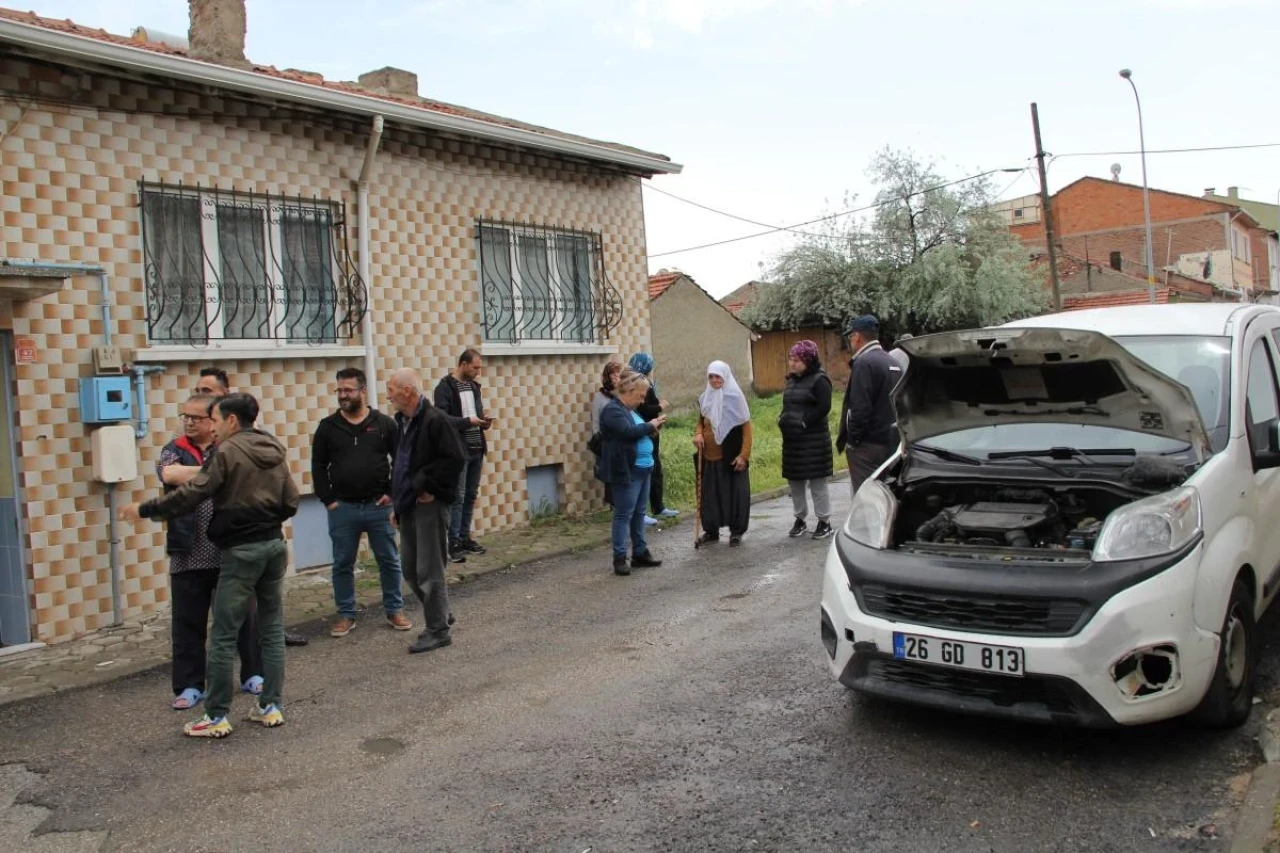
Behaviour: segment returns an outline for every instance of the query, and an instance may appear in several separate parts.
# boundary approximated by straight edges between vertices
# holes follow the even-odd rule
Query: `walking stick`
[[[703,447],[699,446],[695,455],[695,501],[696,505],[694,522],[695,550],[699,548],[701,543],[701,537],[700,533],[701,525],[702,495],[703,460]]]

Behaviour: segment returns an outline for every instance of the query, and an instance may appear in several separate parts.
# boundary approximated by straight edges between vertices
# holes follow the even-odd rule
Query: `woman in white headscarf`
[[[721,528],[729,527],[731,545],[738,546],[749,524],[750,510],[749,464],[752,441],[752,431],[748,403],[728,364],[714,360],[708,367],[708,385],[699,399],[699,416],[694,434],[694,444],[699,449],[702,462],[701,521],[703,530],[702,543],[719,541]]]

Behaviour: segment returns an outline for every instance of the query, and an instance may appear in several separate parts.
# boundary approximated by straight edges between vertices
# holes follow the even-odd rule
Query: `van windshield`
[[[1226,447],[1228,435],[1230,362],[1231,344],[1228,337],[1192,336],[1127,336],[1114,339],[1136,357],[1187,387],[1192,394],[1210,439],[1212,449],[1215,453]]]

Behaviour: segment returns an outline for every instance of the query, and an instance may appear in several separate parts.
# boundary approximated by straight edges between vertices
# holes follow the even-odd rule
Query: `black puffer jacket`
[[[833,458],[828,418],[832,401],[832,383],[820,366],[815,365],[801,375],[788,375],[783,397],[783,410],[778,422],[783,441],[782,454],[782,471],[786,480],[806,480],[830,477],[833,472]]]

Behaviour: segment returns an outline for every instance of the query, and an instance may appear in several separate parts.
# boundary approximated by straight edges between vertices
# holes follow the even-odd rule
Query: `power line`
[[[762,222],[714,208],[659,188],[651,184],[642,181],[641,185],[645,188],[709,212],[761,227],[783,231],[787,231],[805,236],[816,237],[822,237],[826,236],[803,231],[799,231],[794,228],[786,226],[775,226],[770,223]]]
[[[852,209],[787,226],[769,227],[769,230],[685,248],[647,255],[651,259],[734,243],[769,235],[835,219],[854,214],[873,210],[895,202],[905,201],[916,195],[922,195],[1001,172],[1025,171],[1023,169],[994,169],[930,187],[903,196],[890,198],[862,207]]]
[[[1156,154],[1195,153],[1201,152],[1224,151],[1280,147],[1280,142],[1241,145],[1170,149],[1162,149],[1148,150],[1144,153],[1149,155]],[[1141,155],[1142,151],[1138,150],[1124,151],[1072,152],[1062,154],[1050,155],[1050,159],[1054,160],[1067,157]]]

